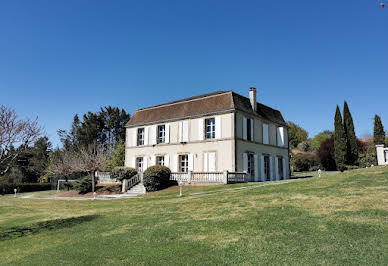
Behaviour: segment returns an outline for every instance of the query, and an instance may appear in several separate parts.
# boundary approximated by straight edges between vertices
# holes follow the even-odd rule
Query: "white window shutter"
[[[220,139],[222,137],[221,134],[222,134],[221,129],[221,118],[220,116],[216,116],[215,119],[215,137],[216,139]]]
[[[263,124],[263,143],[265,144],[269,144],[269,128],[268,124]]]
[[[247,118],[245,117],[243,117],[243,139],[246,140],[247,140]]]
[[[183,121],[183,142],[188,142],[189,138],[188,139],[189,132],[188,127],[189,123],[188,122],[190,121],[185,120],[187,121]]]
[[[145,171],[148,167],[148,161],[146,156],[144,156],[143,159],[143,167],[142,171]]]
[[[198,126],[199,132],[198,131],[199,140],[204,140],[204,119],[200,118],[199,120],[198,118],[198,124],[199,122]]]
[[[208,153],[204,153],[204,167],[203,165],[204,172],[208,172],[209,171],[208,164]]]
[[[164,158],[164,166],[169,167],[170,167],[169,160],[169,155],[165,155]]]
[[[150,133],[150,144],[153,145],[157,143],[157,127],[158,126],[154,125],[150,127],[151,132]]]
[[[137,146],[137,128],[133,128],[131,129],[132,139],[132,146]]]
[[[272,182],[273,178],[273,158],[274,157],[270,156],[270,172],[269,170],[270,175],[270,179]]]
[[[134,168],[136,168],[136,157],[132,157],[131,163],[131,167]]]
[[[169,143],[170,141],[170,124],[165,124],[165,143]]]
[[[259,181],[259,170],[258,166],[259,162],[258,159],[258,155],[256,154],[254,154],[254,170],[255,172],[254,181],[257,181],[255,182]]]
[[[209,160],[208,164],[209,162],[208,171],[211,172],[216,172],[216,156],[215,152],[211,152],[210,154],[209,152]]]
[[[250,127],[251,133],[251,141],[254,141],[254,119],[250,119],[251,129]]]
[[[247,153],[243,153],[243,171],[247,173],[248,171],[248,155]]]
[[[193,171],[194,170],[193,166],[194,162],[194,154],[190,153],[188,156],[188,169],[189,171]]]
[[[281,139],[280,137],[281,141],[281,146],[285,146],[285,140],[284,127],[281,127],[280,130],[280,135]]]
[[[151,156],[151,159],[150,166],[152,166],[156,165],[156,156],[152,155],[154,156]]]
[[[274,157],[275,161],[275,172],[276,180],[280,180],[279,175],[279,171],[278,158],[276,157]]]
[[[179,121],[178,128],[178,132],[179,132],[178,136],[179,142],[183,142],[183,121]]]
[[[288,179],[288,175],[287,172],[288,174],[288,169],[286,167],[286,161],[284,157],[282,158],[283,168],[283,179]]]
[[[264,162],[264,155],[262,155],[261,158],[261,180],[264,182],[266,179],[265,173]]]
[[[174,172],[178,172],[178,154],[174,154],[173,159],[172,171]]]
[[[148,143],[149,139],[149,127],[145,127],[144,132],[144,145],[148,145],[149,141]]]

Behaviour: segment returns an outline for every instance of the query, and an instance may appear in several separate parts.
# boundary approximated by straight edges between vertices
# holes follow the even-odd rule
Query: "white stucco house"
[[[377,160],[378,165],[388,165],[388,147],[386,148],[384,148],[384,145],[376,145],[377,159]]]
[[[250,181],[264,181],[286,179],[290,178],[289,161],[288,126],[279,110],[275,110],[256,101],[256,88],[250,88],[248,98],[231,91],[218,91],[141,109],[136,111],[126,126],[126,143],[125,166],[137,168],[140,172],[152,165],[163,165],[168,167],[174,172],[184,173],[189,171],[206,173],[227,171],[234,172],[246,172]]]

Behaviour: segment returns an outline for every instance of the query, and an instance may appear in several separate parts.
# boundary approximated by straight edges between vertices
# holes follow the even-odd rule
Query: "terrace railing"
[[[188,183],[205,184],[217,184],[238,183],[242,183],[247,182],[247,174],[244,172],[239,172],[237,173],[225,171],[223,172],[194,172],[188,171],[190,172],[173,172],[170,176],[170,180],[174,180],[180,182]]]

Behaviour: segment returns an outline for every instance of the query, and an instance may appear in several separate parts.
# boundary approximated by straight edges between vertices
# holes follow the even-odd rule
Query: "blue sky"
[[[231,90],[247,96],[249,86],[257,87],[259,101],[274,108],[281,110],[286,120],[294,121],[307,129],[311,136],[325,129],[332,129],[336,104],[343,105],[343,101],[347,100],[354,119],[356,132],[359,136],[373,131],[373,119],[375,112],[381,116],[386,129],[388,124],[388,8],[382,9],[378,0],[326,1],[289,0],[265,1],[182,1],[87,1],[81,0],[35,1],[2,0],[0,4],[0,103],[14,108],[22,116],[38,116],[52,142],[58,144],[57,129],[69,129],[74,113],[82,114],[88,111],[97,111],[99,107],[109,105],[121,107],[132,113],[139,108],[217,90]]]

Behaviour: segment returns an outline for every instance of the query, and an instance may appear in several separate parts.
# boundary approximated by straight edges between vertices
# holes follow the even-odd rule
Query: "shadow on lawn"
[[[311,178],[314,176],[310,175],[305,175],[307,176],[291,176],[290,179],[300,179]]]
[[[84,216],[74,217],[68,218],[51,220],[47,221],[41,222],[36,223],[29,226],[19,227],[13,227],[0,231],[0,241],[8,240],[33,234],[44,231],[49,231],[58,229],[71,227],[80,224],[84,222],[88,222],[97,218],[98,218],[98,215],[88,215]]]

